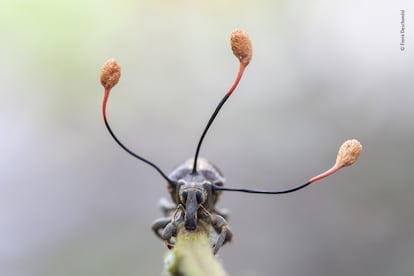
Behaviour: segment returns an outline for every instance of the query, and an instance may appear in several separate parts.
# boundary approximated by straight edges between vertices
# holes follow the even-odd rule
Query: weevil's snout
[[[197,214],[199,206],[203,203],[203,195],[201,191],[199,190],[186,190],[182,192],[182,200],[184,204],[185,202],[185,221],[184,225],[186,230],[191,231],[195,231],[197,227]]]
[[[195,218],[193,217],[188,217],[185,222],[185,229],[189,231],[195,231],[196,229],[196,216]]]

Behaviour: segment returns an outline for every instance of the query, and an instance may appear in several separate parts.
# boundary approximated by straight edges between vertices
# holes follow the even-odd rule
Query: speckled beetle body
[[[216,209],[216,204],[222,192],[215,187],[222,187],[225,180],[220,172],[212,163],[205,159],[199,158],[197,166],[197,172],[193,172],[194,159],[189,159],[181,165],[176,168],[169,176],[171,180],[167,185],[173,204],[165,199],[160,200],[160,204],[165,217],[158,219],[153,223],[152,228],[156,235],[164,241],[170,249],[174,244],[178,228],[182,222],[187,231],[195,231],[197,228],[197,223],[204,223],[212,226],[218,235],[217,239],[213,244],[213,250],[215,254],[222,245],[231,240],[232,234],[227,225],[225,212]]]

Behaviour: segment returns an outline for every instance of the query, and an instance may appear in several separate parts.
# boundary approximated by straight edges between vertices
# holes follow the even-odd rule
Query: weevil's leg
[[[161,234],[161,239],[165,241],[166,246],[170,249],[174,246],[175,242],[172,237],[176,237],[178,228],[178,225],[182,222],[183,218],[183,207],[184,206],[181,205],[177,206],[176,210],[170,221],[165,227]]]
[[[215,230],[218,234],[218,236],[217,240],[213,246],[213,253],[216,254],[221,247],[222,246],[226,243],[231,241],[233,235],[230,229],[228,228],[226,220],[221,216],[219,215],[212,215],[215,217],[215,221],[212,225]]]
[[[178,225],[181,220],[181,217],[180,220],[175,221],[171,221],[164,229],[161,235],[163,240],[164,240],[165,245],[170,249],[174,247],[175,243],[175,237],[177,236],[178,226]]]
[[[177,205],[172,202],[171,202],[167,199],[163,197],[159,201],[159,203],[158,203],[165,217],[167,217],[169,216],[171,212],[175,211],[177,207]]]
[[[176,237],[178,228],[176,223],[174,222],[170,222],[164,229],[161,235],[162,235],[162,239],[163,239],[166,246],[170,249],[175,245],[175,241],[172,237]]]
[[[171,218],[160,218],[156,220],[155,220],[152,225],[152,229],[157,237],[158,237],[162,240],[164,240],[161,233],[161,230],[165,229],[167,225],[171,223]]]
[[[209,224],[211,224],[215,231],[217,232],[218,236],[216,241],[213,245],[213,253],[216,254],[221,247],[226,243],[231,241],[233,235],[230,229],[228,228],[226,220],[221,216],[216,214],[212,214],[209,212],[203,207],[202,207],[205,214],[204,220]]]

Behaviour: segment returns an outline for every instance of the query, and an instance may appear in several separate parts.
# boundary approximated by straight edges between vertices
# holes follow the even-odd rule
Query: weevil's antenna
[[[250,39],[247,33],[241,29],[237,29],[232,32],[230,40],[233,53],[239,60],[240,63],[238,72],[234,81],[232,85],[226,94],[219,103],[216,108],[209,120],[202,134],[198,143],[195,155],[193,167],[192,172],[194,175],[197,171],[197,162],[200,149],[205,136],[212,123],[216,117],[219,112],[221,108],[234,91],[235,90],[243,75],[245,69],[250,62],[252,57],[252,47]]]
[[[140,160],[154,168],[167,182],[174,186],[175,182],[168,178],[164,172],[157,166],[153,163],[135,153],[123,144],[117,137],[112,130],[108,122],[106,114],[106,107],[110,92],[113,87],[118,83],[121,73],[121,69],[119,63],[115,59],[111,59],[106,61],[101,69],[100,80],[104,88],[104,95],[102,103],[102,109],[103,119],[106,127],[112,137],[117,143],[121,148],[134,157]]]
[[[339,149],[336,161],[333,167],[322,173],[310,179],[305,183],[296,187],[284,190],[276,191],[259,190],[251,189],[235,188],[231,188],[215,185],[212,188],[216,190],[227,191],[243,192],[247,193],[268,194],[284,194],[294,192],[303,188],[315,182],[325,178],[333,174],[344,167],[349,166],[356,162],[362,150],[362,146],[358,140],[352,139],[344,142]]]

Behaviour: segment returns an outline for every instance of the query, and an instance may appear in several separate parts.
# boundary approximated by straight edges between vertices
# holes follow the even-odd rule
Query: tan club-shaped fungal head
[[[349,166],[356,162],[362,150],[362,146],[360,142],[355,139],[351,139],[346,141],[341,145],[337,155],[336,164],[335,164],[338,168],[342,168],[348,166]]]
[[[114,59],[108,59],[110,60],[106,61],[102,67],[100,75],[100,81],[104,88],[108,90],[115,86],[118,82],[120,78],[121,72],[121,68],[118,62]]]
[[[233,53],[240,61],[242,63],[245,65],[249,64],[252,58],[252,45],[250,39],[248,35],[245,31],[240,29],[235,29],[231,34],[231,46]]]

